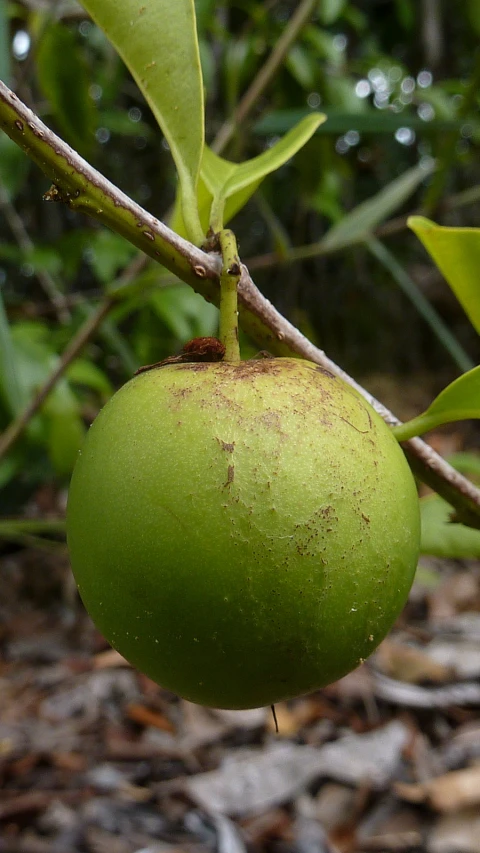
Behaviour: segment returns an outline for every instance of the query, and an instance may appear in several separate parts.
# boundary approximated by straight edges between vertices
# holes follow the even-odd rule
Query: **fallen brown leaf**
[[[480,764],[472,767],[448,773],[423,783],[414,784],[398,783],[394,784],[394,790],[402,799],[415,803],[426,803],[438,812],[455,812],[461,809],[480,804]]]

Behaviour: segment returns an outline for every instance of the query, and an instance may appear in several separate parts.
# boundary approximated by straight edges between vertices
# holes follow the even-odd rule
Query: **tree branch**
[[[0,82],[0,126],[43,170],[56,183],[50,192],[50,197],[64,202],[75,209],[87,213],[124,237],[166,267],[211,302],[219,304],[219,279],[222,261],[218,255],[207,254],[180,237],[136,204],[92,167],[42,123],[4,84]],[[247,269],[243,266],[239,289],[239,309],[241,326],[259,345],[277,356],[297,355],[321,365],[357,389],[390,425],[400,424],[398,419],[289,323],[257,289]],[[413,469],[418,476],[456,508],[458,521],[480,528],[480,492],[472,483],[457,472],[420,439],[414,438],[402,445]]]

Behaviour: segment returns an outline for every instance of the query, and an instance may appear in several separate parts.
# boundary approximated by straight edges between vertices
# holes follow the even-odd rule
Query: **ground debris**
[[[480,853],[480,770],[480,572],[476,564],[466,566],[435,559],[428,563],[428,584],[421,574],[400,622],[373,659],[347,677],[317,693],[275,706],[280,732],[276,735],[269,709],[233,712],[200,708],[160,689],[109,649],[84,612],[69,583],[64,555],[40,556],[43,574],[52,560],[52,581],[29,585],[35,566],[34,553],[20,550],[0,558],[5,563],[6,591],[0,614],[0,853],[283,853]]]

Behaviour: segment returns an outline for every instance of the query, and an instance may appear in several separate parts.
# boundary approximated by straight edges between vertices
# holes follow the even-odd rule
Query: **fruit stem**
[[[222,255],[222,270],[220,278],[220,322],[219,337],[225,348],[224,361],[236,362],[240,361],[240,353],[238,337],[238,312],[237,289],[241,274],[241,268],[235,235],[230,229],[224,229],[219,232],[218,237]]]

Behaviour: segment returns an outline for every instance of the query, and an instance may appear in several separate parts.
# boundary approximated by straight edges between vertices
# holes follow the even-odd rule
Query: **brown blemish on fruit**
[[[327,519],[335,518],[336,521],[336,519],[334,507],[330,505],[323,507],[318,511],[318,513],[322,518]]]
[[[227,471],[227,480],[225,484],[225,487],[227,487],[233,483],[234,479],[235,472],[234,465],[229,465]]]
[[[235,442],[228,443],[220,439],[217,439],[220,443],[224,451],[232,453],[234,450],[235,446]]]

